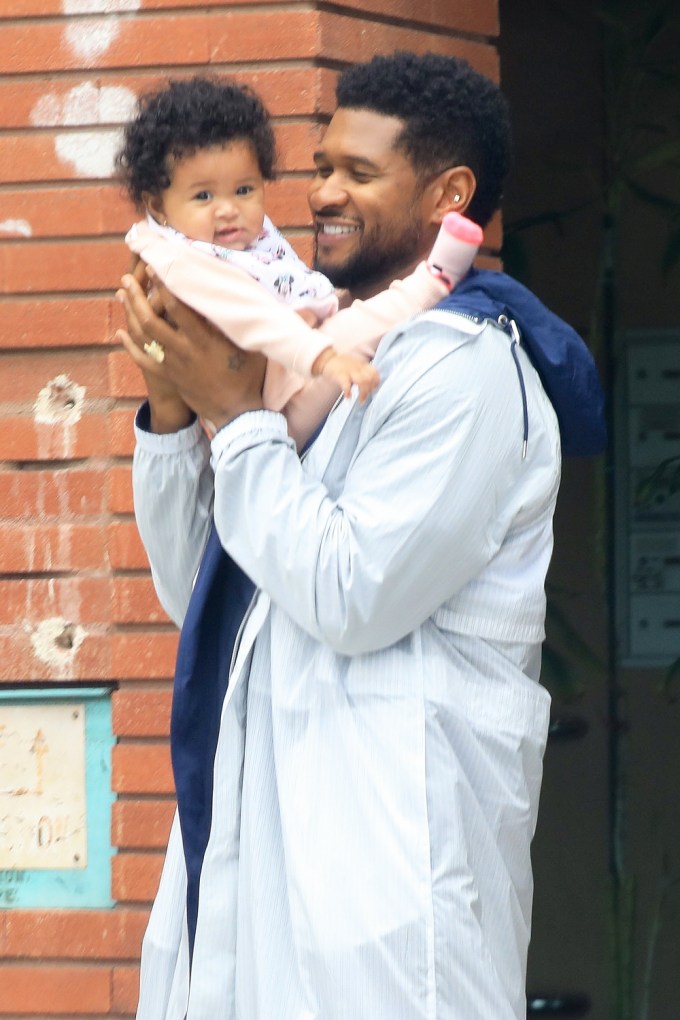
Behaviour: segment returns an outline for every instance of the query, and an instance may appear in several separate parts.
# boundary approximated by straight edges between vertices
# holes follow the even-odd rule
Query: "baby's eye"
[[[209,201],[212,197],[212,193],[206,190],[200,191],[194,196],[195,200],[203,202]]]
[[[255,189],[250,185],[243,185],[238,187],[237,188],[235,194],[238,196],[242,196],[246,195],[250,193]]]

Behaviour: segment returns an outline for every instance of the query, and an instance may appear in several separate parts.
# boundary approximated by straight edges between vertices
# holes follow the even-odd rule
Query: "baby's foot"
[[[479,225],[459,213],[452,211],[445,215],[438,235],[427,261],[428,269],[450,289],[454,288],[457,284],[468,272],[483,240],[483,231]]]

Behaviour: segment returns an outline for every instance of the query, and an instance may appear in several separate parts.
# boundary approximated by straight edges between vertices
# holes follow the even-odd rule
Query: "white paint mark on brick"
[[[57,125],[62,123],[62,100],[57,96],[49,93],[41,97],[32,110],[30,115],[31,123],[35,126],[50,126]]]
[[[67,25],[65,33],[67,44],[76,55],[89,64],[95,62],[97,58],[107,51],[119,32],[120,28],[117,20],[79,20]]]
[[[141,5],[141,0],[63,0],[62,5],[63,13],[67,15],[102,13],[124,13],[136,11]]]
[[[85,637],[85,631],[81,626],[72,623],[61,617],[53,617],[41,621],[31,632],[31,642],[34,653],[38,659],[50,667],[53,672],[61,678],[69,674],[73,661]]]
[[[129,119],[135,108],[135,94],[125,87],[107,86],[100,87],[91,82],[83,82],[61,97],[48,93],[41,97],[31,112],[31,121],[34,126],[76,126],[117,123]]]
[[[41,389],[34,404],[34,420],[40,424],[59,424],[71,425],[76,423],[81,416],[85,393],[85,388],[73,382],[65,375],[59,375],[48,382],[46,386]]]
[[[78,18],[67,24],[65,35],[67,44],[77,56],[89,62],[93,61],[106,52],[120,31],[120,21],[116,14],[133,12],[140,8],[141,0],[62,0],[62,10],[67,16],[84,15],[105,15],[98,18]]]
[[[28,221],[21,219],[9,219],[4,221],[0,221],[0,234],[17,235],[28,237],[32,236],[32,228]]]
[[[136,105],[136,96],[129,88],[110,86],[97,86],[89,81],[73,88],[62,97],[49,93],[45,94],[35,105],[31,113],[31,121],[34,126],[73,126],[107,124],[124,122],[132,118]],[[71,166],[77,176],[89,178],[109,178],[113,172],[115,155],[121,145],[121,129],[116,127],[106,131],[94,131],[84,130],[57,134],[55,138],[56,155],[64,162]]]
[[[135,113],[137,102],[137,96],[129,89],[122,87],[104,86],[99,88],[99,122],[104,124],[129,121]]]
[[[77,175],[84,178],[108,178],[113,174],[115,156],[121,144],[121,129],[102,132],[91,132],[83,131],[60,134],[55,137],[55,148],[58,158],[71,166]]]
[[[85,393],[85,387],[73,382],[65,375],[60,375],[51,380],[40,391],[33,407],[34,419],[37,426],[36,432],[39,459],[69,459],[73,454],[76,437],[76,425],[81,417]]]

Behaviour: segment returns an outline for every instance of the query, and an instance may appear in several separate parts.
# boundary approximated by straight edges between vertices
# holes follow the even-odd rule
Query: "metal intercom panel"
[[[615,517],[618,636],[621,664],[630,666],[667,667],[680,658],[680,330],[632,331],[622,336],[620,371],[615,394]]]

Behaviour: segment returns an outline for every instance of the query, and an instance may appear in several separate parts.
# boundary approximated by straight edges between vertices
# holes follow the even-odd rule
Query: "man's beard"
[[[385,286],[394,279],[404,275],[401,271],[410,268],[421,249],[423,231],[421,223],[414,216],[401,230],[397,237],[385,236],[385,231],[378,227],[374,227],[370,235],[364,234],[357,251],[342,264],[334,264],[324,265],[318,254],[318,241],[315,245],[314,260],[314,268],[325,274],[336,288],[345,288],[349,290],[371,288],[373,284],[386,281]]]

